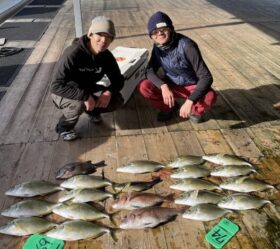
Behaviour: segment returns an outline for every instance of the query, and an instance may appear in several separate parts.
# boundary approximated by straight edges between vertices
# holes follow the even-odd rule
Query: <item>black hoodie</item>
[[[105,73],[112,84],[107,88],[112,94],[119,92],[122,88],[124,83],[124,79],[122,75],[115,59],[111,52],[107,50],[96,55],[91,54],[91,53],[87,47],[87,43],[90,39],[86,35],[74,40],[71,46],[66,49],[56,65],[51,85],[51,92],[56,95],[70,99],[85,101],[89,98],[89,95],[100,90],[100,88],[96,83],[101,80]]]

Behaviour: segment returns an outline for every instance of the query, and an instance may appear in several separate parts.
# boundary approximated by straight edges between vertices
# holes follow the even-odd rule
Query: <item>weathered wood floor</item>
[[[122,46],[151,48],[151,42],[146,33],[146,23],[150,15],[159,9],[168,13],[173,20],[176,30],[187,35],[198,43],[215,80],[214,87],[219,93],[218,102],[208,115],[208,120],[201,124],[196,124],[177,118],[165,124],[156,122],[156,113],[136,92],[127,105],[115,113],[104,115],[105,124],[100,126],[91,125],[84,115],[78,123],[77,130],[82,136],[80,140],[70,143],[62,142],[54,131],[55,124],[60,114],[51,103],[48,88],[50,77],[56,62],[63,50],[75,36],[73,17],[72,0],[67,0],[36,47],[28,60],[15,79],[9,91],[0,102],[0,177],[1,181],[0,206],[2,210],[19,200],[4,195],[5,190],[16,184],[33,179],[43,179],[55,182],[54,173],[58,168],[67,163],[81,160],[105,160],[108,165],[105,170],[105,176],[116,182],[151,179],[152,175],[148,174],[138,176],[116,173],[117,166],[134,159],[147,159],[164,162],[183,154],[202,155],[212,153],[229,153],[244,157],[256,164],[259,173],[254,176],[275,185],[280,184],[280,120],[280,111],[273,108],[273,104],[280,101],[280,2],[276,0],[225,0],[102,0],[97,1],[81,0],[85,33],[93,16],[106,15],[115,21],[118,37],[110,47]],[[155,229],[135,231],[123,231],[117,234],[119,241],[115,244],[108,234],[94,240],[66,243],[65,249],[122,248],[164,248],[168,249],[183,248],[193,249],[212,248],[204,239],[205,235],[219,220],[203,223],[179,218]],[[261,249],[280,248],[280,225],[279,214],[269,205],[260,210],[241,212],[225,216],[239,225],[240,231],[224,248]],[[21,248],[26,239],[0,235],[0,248]],[[167,179],[150,190],[164,195],[172,192],[169,188],[171,180]],[[280,205],[280,191],[261,192],[260,196]],[[12,220],[1,216],[0,226]],[[107,204],[108,211],[112,211],[109,200]]]

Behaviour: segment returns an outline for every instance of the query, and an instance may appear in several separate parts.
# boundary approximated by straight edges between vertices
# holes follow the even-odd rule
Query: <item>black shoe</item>
[[[98,124],[102,122],[102,118],[100,114],[96,115],[89,115],[90,121],[93,123]]]
[[[164,122],[170,120],[173,116],[173,114],[179,109],[179,105],[176,101],[175,104],[170,111],[166,112],[162,112],[164,111],[159,112],[157,116],[157,120],[160,122]]]
[[[203,122],[203,117],[204,116],[200,115],[191,114],[189,118],[193,123],[199,123]]]

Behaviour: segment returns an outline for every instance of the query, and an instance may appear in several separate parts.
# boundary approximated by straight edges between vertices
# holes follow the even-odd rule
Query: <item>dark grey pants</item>
[[[78,121],[82,113],[85,112],[89,115],[93,116],[98,115],[102,113],[111,112],[121,107],[124,101],[123,98],[120,93],[113,95],[107,108],[96,108],[92,111],[86,111],[86,109],[85,105],[83,101],[74,100],[61,97],[54,94],[50,94],[56,107],[61,110],[63,114],[59,120],[58,124],[56,126],[56,132],[59,133],[73,129]],[[97,99],[97,97],[93,95],[93,97]]]

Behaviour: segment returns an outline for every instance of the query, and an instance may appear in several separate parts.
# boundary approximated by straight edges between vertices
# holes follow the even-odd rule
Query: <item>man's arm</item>
[[[190,42],[185,48],[185,54],[187,58],[191,64],[195,72],[198,79],[195,90],[194,91],[189,98],[189,99],[195,103],[196,102],[207,93],[207,92],[210,88],[212,84],[213,80],[212,76],[209,70],[202,57],[199,49],[196,43],[192,42]]]

